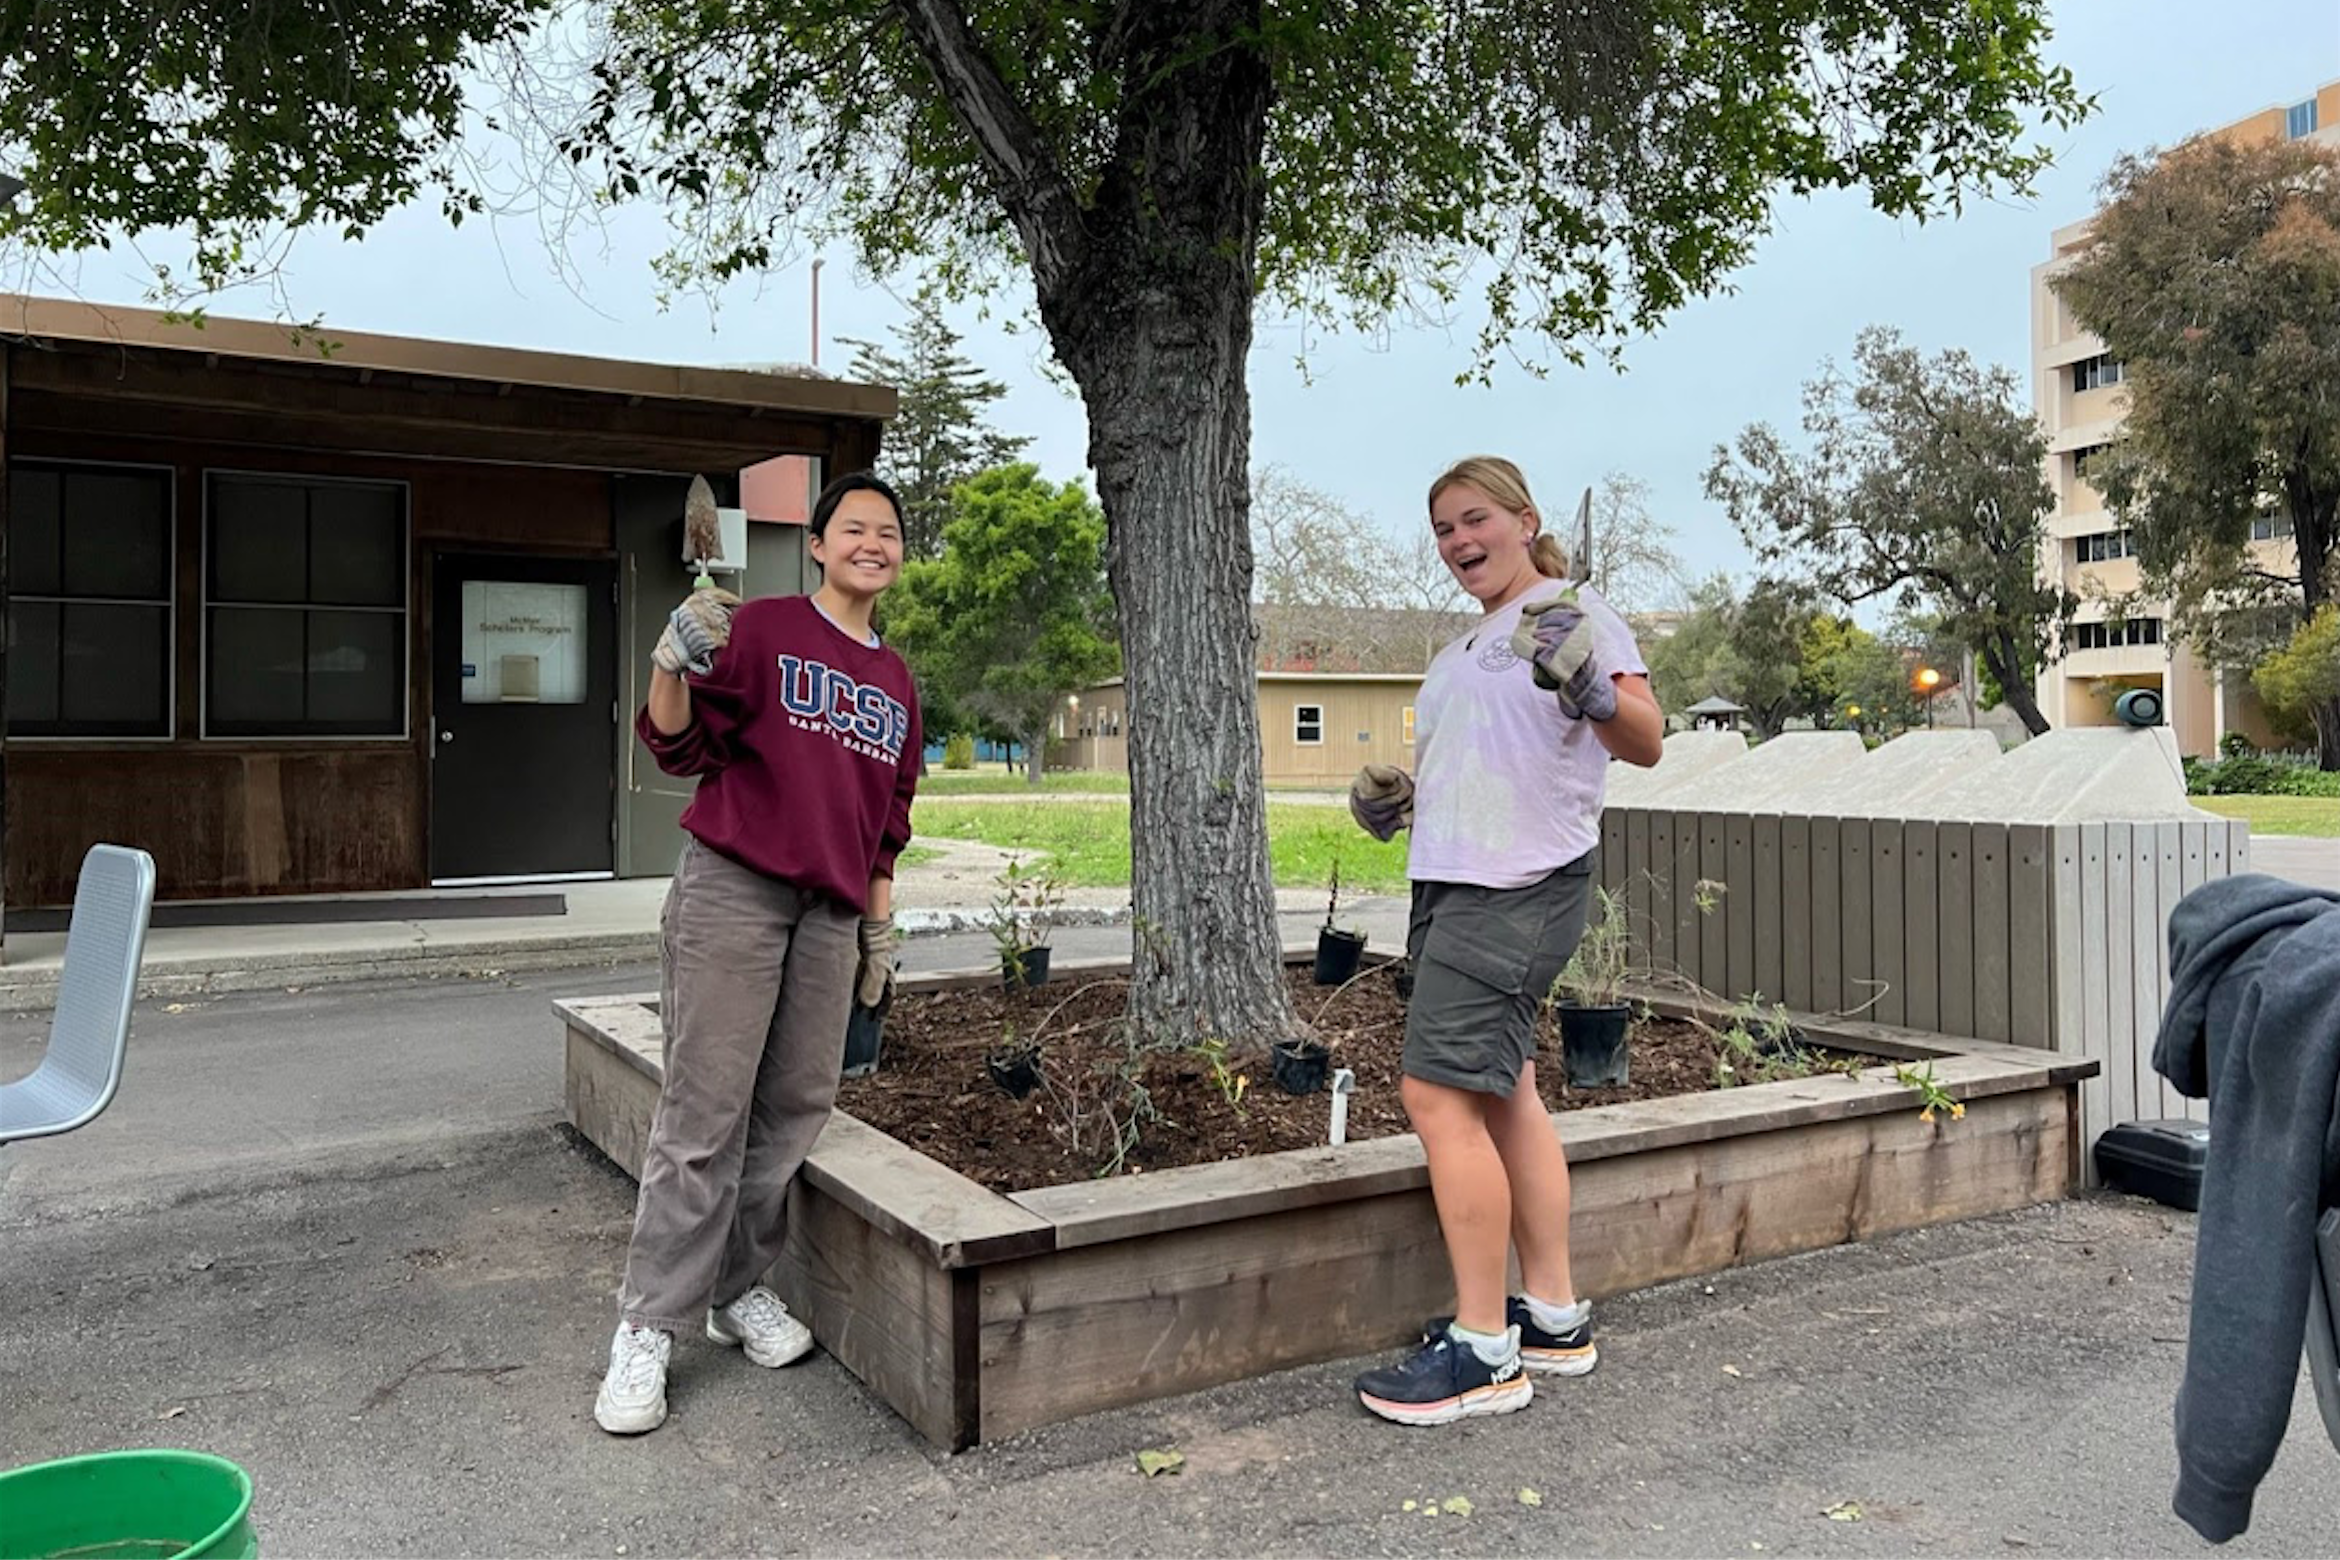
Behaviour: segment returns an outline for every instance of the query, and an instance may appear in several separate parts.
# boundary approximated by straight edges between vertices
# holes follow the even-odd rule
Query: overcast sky
[[[2305,96],[2340,74],[2340,0],[2069,0],[2056,6],[2053,52],[2102,103],[2099,114],[2065,140],[2035,202],[1978,206],[1961,219],[1922,226],[1879,218],[1855,197],[1781,203],[1773,232],[1730,294],[1695,304],[1628,351],[1625,369],[1560,370],[1544,382],[1510,371],[1482,390],[1454,386],[1468,342],[1417,332],[1374,344],[1310,334],[1308,380],[1296,371],[1297,330],[1263,318],[1252,364],[1255,464],[1278,463],[1393,529],[1419,523],[1425,483],[1450,458],[1484,449],[1519,459],[1550,509],[1612,467],[1644,477],[1695,568],[1743,571],[1748,561],[1726,519],[1699,492],[1710,451],[1753,419],[1794,425],[1801,382],[1871,322],[1894,325],[1926,350],[1957,345],[2028,375],[2028,272],[2046,256],[2051,229],[2089,213],[2096,183],[2112,158]],[[727,291],[714,311],[694,297],[661,312],[649,263],[662,247],[662,222],[650,211],[621,214],[603,240],[569,254],[582,288],[558,280],[534,221],[446,228],[433,208],[405,212],[359,244],[308,237],[295,249],[287,281],[293,311],[344,328],[665,361],[715,364],[807,359],[811,329],[807,263]],[[1079,403],[1037,373],[1032,340],[965,312],[966,351],[1011,388],[996,421],[1034,438],[1033,455],[1052,478],[1085,473],[1085,429]],[[840,337],[882,337],[902,313],[905,281],[857,278],[847,255],[834,253],[821,274],[822,367],[845,366]],[[71,288],[91,300],[139,303],[144,277],[118,256],[94,256],[69,272]],[[231,298],[217,313],[267,313],[266,299]]]

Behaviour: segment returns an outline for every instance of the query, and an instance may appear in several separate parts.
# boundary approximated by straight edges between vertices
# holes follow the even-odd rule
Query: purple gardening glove
[[[1595,631],[1572,589],[1546,600],[1526,604],[1510,642],[1513,652],[1530,665],[1538,685],[1557,694],[1564,713],[1602,723],[1616,716],[1618,699],[1609,673],[1599,664]]]
[[[1410,827],[1413,820],[1414,782],[1406,771],[1395,766],[1376,763],[1364,766],[1353,783],[1349,796],[1350,811],[1358,823],[1378,840],[1386,842],[1401,828]]]

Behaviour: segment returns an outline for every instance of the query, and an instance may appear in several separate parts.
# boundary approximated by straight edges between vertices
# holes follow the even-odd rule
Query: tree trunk
[[[1026,783],[1033,788],[1038,788],[1043,784],[1044,762],[1047,737],[1047,729],[1044,722],[1027,735],[1026,742]]]
[[[2316,739],[2318,769],[2326,772],[2340,772],[2340,698],[2311,707],[2310,715]]]
[[[1134,900],[1137,932],[1131,1015],[1145,1031],[1187,1043],[1217,1036],[1253,1055],[1298,1028],[1284,985],[1268,846],[1249,592],[1247,493],[1249,406],[1243,373],[1249,334],[1249,296],[1230,297],[1215,340],[1193,341],[1186,331],[1154,321],[1123,336],[1088,393],[1093,462],[1112,531],[1108,570],[1117,605],[1128,693]]]
[[[2002,638],[1981,648],[1981,654],[2006,703],[2015,710],[2030,735],[2034,737],[2043,735],[2053,728],[2038,706],[2034,684],[2017,671],[2020,661],[2012,646]]]

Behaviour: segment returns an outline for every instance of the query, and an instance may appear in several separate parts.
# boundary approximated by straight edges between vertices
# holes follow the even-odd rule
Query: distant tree
[[[1932,613],[1945,632],[1976,653],[2033,735],[2049,729],[2032,691],[2038,671],[2058,643],[2079,601],[2058,582],[2041,580],[2038,559],[2055,495],[2042,474],[2047,441],[2035,417],[2019,403],[2014,375],[1953,350],[1927,360],[1890,330],[1871,326],[1856,343],[1857,380],[1847,381],[1830,364],[1805,389],[1806,452],[1793,451],[1767,424],[1749,426],[1733,447],[1718,447],[1705,481],[1766,567],[1795,572],[1848,606],[1882,598]]]
[[[1328,493],[1300,481],[1284,467],[1270,465],[1254,474],[1250,509],[1255,595],[1268,608],[1261,648],[1271,666],[1288,666],[1301,659],[1366,664],[1378,647],[1379,609],[1393,603],[1392,581],[1401,568],[1388,538],[1370,521]]]
[[[2288,646],[2264,659],[2253,674],[2253,683],[2269,713],[2279,725],[2312,730],[2320,752],[2329,749],[2335,710],[2340,710],[2340,607],[2329,603],[2320,608],[2314,618],[2300,625]]]
[[[2113,166],[2089,247],[2052,282],[2075,316],[2122,364],[2128,406],[2120,440],[2090,479],[2135,537],[2144,592],[2171,602],[2173,633],[2194,643],[2216,664],[2248,665],[2267,645],[2257,605],[2286,604],[2296,624],[2311,624],[2325,604],[2340,599],[2340,416],[2331,391],[2340,380],[2340,152],[2300,141],[2245,146],[2203,138],[2156,157],[2125,157]],[[2313,718],[2320,768],[2340,770],[2340,691]],[[2252,527],[2272,516],[2290,523],[2290,548],[2253,548]]]
[[[974,475],[1015,461],[1031,440],[998,432],[985,422],[985,409],[1006,395],[1006,385],[990,378],[959,350],[960,335],[948,324],[938,292],[928,284],[913,297],[909,317],[894,329],[896,345],[890,349],[864,340],[843,338],[854,350],[851,371],[857,379],[894,387],[900,396],[897,414],[886,428],[877,469],[902,495],[906,557],[925,560],[940,553],[942,528],[951,516],[951,489]]]
[[[1673,544],[1676,530],[1651,512],[1649,483],[1627,472],[1611,470],[1594,490],[1592,513],[1594,536],[1591,580],[1600,593],[1622,612],[1635,613],[1678,608],[1686,597],[1685,564]],[[1545,525],[1557,529],[1571,548],[1577,541],[1572,531],[1574,508],[1563,514],[1545,514]]]
[[[1828,619],[1811,588],[1790,580],[1759,579],[1742,596],[1727,576],[1716,575],[1692,588],[1689,606],[1675,632],[1642,647],[1662,708],[1675,715],[1708,696],[1721,695],[1743,706],[1760,739],[1776,736],[1795,718],[1815,719],[1816,681],[1805,666],[1808,646],[1815,642],[1816,625]]]
[[[963,715],[1010,735],[1025,747],[1028,781],[1040,785],[1050,720],[1063,698],[1118,672],[1119,657],[1111,636],[1112,610],[1104,573],[1105,520],[1095,503],[1078,484],[1051,485],[1029,464],[1014,464],[983,473],[957,487],[940,558],[910,563],[890,601],[894,642],[924,679]]]

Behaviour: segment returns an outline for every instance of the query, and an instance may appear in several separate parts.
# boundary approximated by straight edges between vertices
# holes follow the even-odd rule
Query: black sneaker
[[[1554,1334],[1538,1326],[1522,1297],[1515,1295],[1507,1298],[1506,1322],[1519,1331],[1521,1364],[1531,1373],[1576,1377],[1590,1374],[1599,1363],[1589,1319],[1563,1334]],[[1425,1343],[1445,1335],[1454,1318],[1440,1315],[1427,1321],[1422,1334]]]
[[[1437,1425],[1472,1416],[1510,1413],[1528,1405],[1534,1392],[1517,1354],[1500,1365],[1488,1365],[1473,1349],[1442,1334],[1397,1365],[1365,1373],[1354,1383],[1364,1407],[1380,1416],[1400,1424]]]

